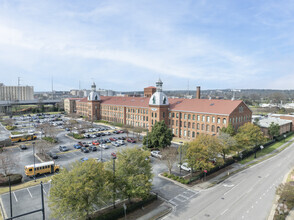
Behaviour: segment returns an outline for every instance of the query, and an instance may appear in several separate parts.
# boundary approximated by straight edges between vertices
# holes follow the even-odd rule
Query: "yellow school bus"
[[[12,135],[9,137],[13,143],[14,142],[28,141],[37,139],[37,136],[33,134],[20,134],[16,135]]]
[[[60,166],[59,165],[55,165],[54,161],[50,161],[48,162],[38,163],[34,165],[35,164],[29,165],[28,165],[24,167],[26,176],[32,177],[34,176],[38,176],[42,174],[58,172],[60,168]],[[35,173],[34,170],[34,166],[35,168]]]

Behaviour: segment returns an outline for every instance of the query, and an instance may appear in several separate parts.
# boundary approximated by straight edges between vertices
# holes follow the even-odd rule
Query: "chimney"
[[[196,99],[200,99],[200,86],[197,86]]]

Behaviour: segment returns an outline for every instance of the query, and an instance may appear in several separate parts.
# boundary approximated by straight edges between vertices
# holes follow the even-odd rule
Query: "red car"
[[[136,143],[136,142],[133,138],[129,138],[128,137],[127,142],[132,143]]]
[[[116,141],[117,139],[113,137],[109,138],[110,141]]]
[[[119,133],[124,133],[124,131],[123,130],[119,130]]]
[[[92,144],[94,145],[98,145],[101,144],[97,141],[93,141]]]

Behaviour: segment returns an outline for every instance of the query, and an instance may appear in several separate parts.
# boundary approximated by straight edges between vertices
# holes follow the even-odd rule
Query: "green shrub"
[[[0,186],[8,186],[9,184],[9,176],[10,178],[11,185],[21,183],[22,179],[22,175],[20,174],[10,174],[7,176],[2,175],[4,174],[0,174]]]
[[[73,137],[76,139],[83,139],[85,137],[83,135],[79,134],[77,134],[73,133]]]
[[[49,137],[42,137],[42,139],[47,141],[51,143],[57,143],[58,142],[55,138]]]
[[[6,129],[9,130],[13,130],[17,128],[16,126],[8,126],[10,125],[6,126]]]

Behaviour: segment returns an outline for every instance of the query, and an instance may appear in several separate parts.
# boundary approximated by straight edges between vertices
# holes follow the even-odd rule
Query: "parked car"
[[[105,144],[101,144],[100,147],[104,149],[108,149],[109,147],[109,146]]]
[[[27,146],[23,144],[18,147],[22,150],[26,150],[27,148]]]
[[[56,153],[50,152],[49,151],[49,156],[53,159],[58,159],[58,155]]]
[[[81,145],[77,144],[75,144],[74,147],[76,149],[80,149],[81,147]]]
[[[189,167],[187,162],[184,162],[182,165],[178,164],[178,167],[181,167],[181,169],[187,171],[187,172],[191,172],[191,168]]]
[[[118,140],[117,143],[121,145],[124,145],[125,144],[124,140]]]
[[[160,158],[162,158],[162,154],[161,156],[160,151],[151,151],[151,156],[158,158],[162,159]]]
[[[120,146],[120,144],[114,141],[112,142],[111,142],[113,146],[118,147]]]
[[[81,147],[81,152],[88,153],[89,153],[89,150],[87,148],[83,147]]]
[[[89,159],[86,157],[84,157],[79,160],[82,162],[87,161]]]
[[[98,140],[94,141],[91,143],[94,145],[99,145],[100,144]]]
[[[59,146],[59,150],[63,152],[70,150],[65,146]]]
[[[92,146],[89,147],[89,150],[92,151],[97,151],[97,147],[92,145]]]
[[[111,133],[109,132],[105,132],[105,135],[111,135]]]
[[[116,141],[117,139],[113,137],[109,138],[110,141]]]
[[[127,142],[132,143],[136,143],[136,142],[133,138],[129,138],[128,137]]]

